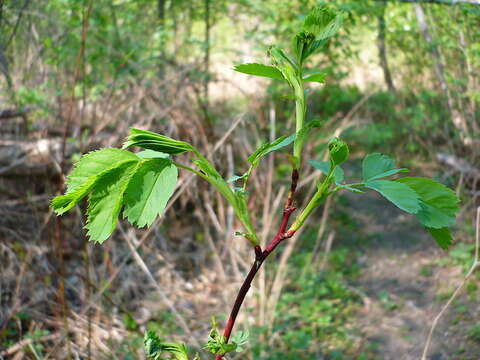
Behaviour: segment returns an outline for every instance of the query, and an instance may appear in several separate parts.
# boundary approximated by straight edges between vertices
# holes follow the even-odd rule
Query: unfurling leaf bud
[[[315,35],[311,33],[305,31],[301,31],[294,37],[293,42],[293,49],[297,57],[298,61],[301,65],[310,53],[309,49],[312,44],[315,40]]]
[[[349,155],[349,150],[348,146],[344,141],[340,139],[335,137],[328,143],[328,147],[330,155],[330,158],[334,165],[338,165],[346,161]]]

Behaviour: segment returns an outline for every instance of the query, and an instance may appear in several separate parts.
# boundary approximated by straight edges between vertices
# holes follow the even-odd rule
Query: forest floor
[[[362,294],[365,310],[352,322],[363,331],[365,344],[381,360],[419,360],[433,319],[461,281],[471,262],[471,246],[457,245],[457,249],[447,253],[439,249],[428,233],[410,216],[404,214],[375,193],[369,193],[361,197],[354,194],[346,194],[340,198],[337,206],[341,212],[344,207],[355,226],[348,226],[339,233],[341,243],[356,252],[359,271],[350,284]],[[429,353],[428,360],[480,360],[480,327],[477,278],[469,283],[438,324]]]

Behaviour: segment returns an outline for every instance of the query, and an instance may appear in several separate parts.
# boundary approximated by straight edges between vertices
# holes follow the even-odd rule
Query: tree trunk
[[[8,46],[13,40],[22,18],[24,12],[29,5],[29,0],[25,1],[19,10],[17,19],[11,32],[7,37],[7,30],[8,22],[4,18],[5,15],[4,10],[5,2],[4,0],[0,0],[0,71],[3,75],[5,79],[11,104],[18,108],[20,106],[12,77],[10,71],[10,63],[12,60],[8,58],[7,51]],[[23,117],[23,130],[25,134],[28,132],[28,119],[26,113]]]
[[[386,36],[386,25],[385,18],[386,0],[384,0],[381,6],[381,11],[378,17],[378,34],[377,41],[379,53],[380,62],[380,66],[381,66],[384,74],[384,78],[388,88],[389,92],[395,92],[395,88],[389,67],[388,63],[385,38]]]
[[[158,8],[158,22],[162,33],[160,37],[159,47],[160,51],[159,70],[159,76],[162,81],[164,77],[165,49],[165,40],[164,36],[165,28],[165,0],[158,0],[157,6]]]
[[[451,115],[451,119],[455,127],[459,130],[462,139],[466,145],[472,140],[468,138],[468,128],[464,118],[461,116],[460,112],[455,109],[455,104],[446,80],[444,72],[444,66],[439,49],[434,42],[427,23],[422,5],[417,3],[413,5],[415,10],[416,15],[420,30],[429,47],[431,56],[434,64],[434,68],[437,80],[439,82],[441,89],[444,93],[447,99],[447,103],[448,109]]]
[[[6,26],[4,26],[5,21],[4,20],[4,8],[5,2],[4,0],[0,0],[0,72],[4,75],[10,94],[13,90],[13,85],[9,70],[9,64],[8,59],[6,53],[7,37]]]
[[[204,61],[204,70],[205,74],[204,83],[204,101],[206,114],[208,114],[209,102],[209,74],[210,52],[210,0],[204,0],[205,10],[205,35],[204,44],[205,48]]]
[[[468,47],[465,34],[462,29],[459,32],[459,45],[463,55],[462,60],[462,65],[463,75],[467,80],[463,90],[463,95],[465,99],[466,103],[465,108],[467,108],[466,112],[468,113],[467,118],[470,125],[474,133],[480,133],[480,127],[476,120],[476,103],[474,97],[475,96],[467,95],[475,91],[475,74],[473,69],[468,51]]]

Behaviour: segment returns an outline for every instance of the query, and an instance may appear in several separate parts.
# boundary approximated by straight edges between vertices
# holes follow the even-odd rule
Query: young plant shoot
[[[211,184],[232,207],[244,230],[236,235],[241,235],[251,244],[254,261],[235,300],[223,334],[218,333],[215,321],[204,348],[216,356],[216,360],[221,360],[227,353],[241,351],[248,342],[248,332],[237,332],[236,336],[231,336],[238,313],[256,275],[263,263],[282,241],[291,238],[326,199],[340,191],[350,191],[359,195],[368,190],[376,191],[403,211],[414,215],[433,237],[442,249],[446,249],[453,243],[449,227],[454,224],[459,200],[452,190],[431,179],[419,177],[391,178],[409,170],[396,167],[393,159],[379,153],[367,154],[362,163],[362,182],[346,183],[341,165],[349,158],[349,148],[346,142],[334,137],[328,144],[329,161],[308,160],[308,164],[324,173],[317,181],[317,191],[303,206],[296,203],[295,194],[298,180],[306,163],[302,150],[312,128],[320,126],[318,122],[306,123],[306,95],[305,86],[310,82],[325,82],[325,74],[321,72],[310,72],[305,76],[305,62],[313,54],[320,51],[339,30],[345,15],[329,7],[321,7],[313,10],[305,18],[302,29],[293,37],[290,51],[272,45],[268,50],[270,65],[254,63],[243,64],[235,66],[236,71],[250,75],[266,77],[279,81],[285,81],[291,89],[295,102],[295,134],[283,136],[272,142],[263,144],[247,159],[249,166],[245,174],[225,180],[213,165],[191,144],[148,131],[133,128],[122,149],[106,148],[86,154],[78,161],[68,177],[66,194],[53,198],[51,205],[58,215],[62,215],[88,196],[86,231],[90,240],[102,243],[110,237],[116,226],[120,212],[133,225],[140,227],[151,226],[157,216],[162,215],[168,201],[175,189],[178,169],[192,172]],[[284,149],[293,143],[290,188],[276,234],[264,248],[260,247],[256,230],[253,226],[248,207],[248,184],[255,168],[259,167],[262,159],[270,153]],[[151,359],[162,359],[167,355],[179,360],[189,360],[186,346],[162,342],[153,332],[147,332],[144,340],[146,355]],[[187,165],[176,162],[174,156],[187,153],[191,162]],[[133,147],[144,149],[137,154],[126,149]],[[302,208],[291,222],[290,219],[298,207]],[[237,188],[232,188],[231,181],[242,184]]]

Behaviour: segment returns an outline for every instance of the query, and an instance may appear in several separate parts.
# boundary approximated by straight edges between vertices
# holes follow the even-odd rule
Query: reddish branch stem
[[[291,177],[291,183],[290,190],[288,196],[287,203],[286,201],[285,209],[291,207],[293,203],[293,200],[297,185],[299,177],[299,173],[297,169],[293,169]]]
[[[299,175],[298,170],[294,169],[292,172],[292,176],[290,189],[286,203],[283,212],[283,216],[277,233],[273,239],[267,245],[263,251],[259,245],[255,246],[255,260],[237,295],[235,302],[232,309],[223,334],[225,338],[226,343],[228,343],[231,334],[239,311],[242,305],[254,279],[258,271],[267,257],[268,257],[283,240],[290,238],[295,234],[295,231],[290,231],[286,232],[290,215],[297,209],[292,205],[298,181]],[[224,355],[216,355],[216,360],[221,360]]]

